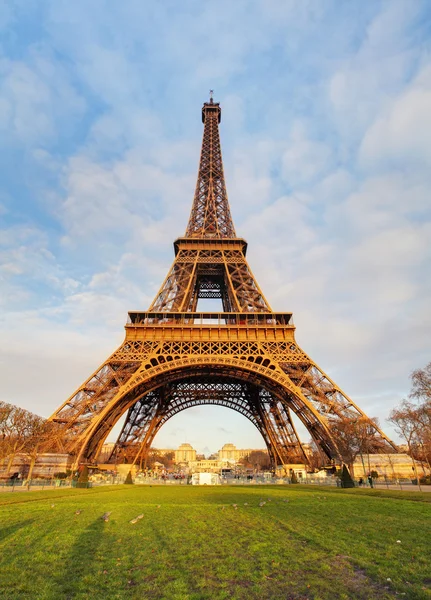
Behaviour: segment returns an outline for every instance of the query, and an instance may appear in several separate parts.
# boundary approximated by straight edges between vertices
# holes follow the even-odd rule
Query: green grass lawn
[[[388,492],[384,490],[342,490],[301,486],[224,487],[160,486],[127,486],[123,485],[85,490],[56,490],[45,492],[4,493],[0,495],[0,599],[35,598],[52,599],[85,598],[110,600],[116,598],[196,600],[241,599],[342,599],[431,598],[431,494]],[[112,512],[107,523],[100,518],[104,512]],[[134,524],[129,522],[140,514],[145,515]],[[261,499],[267,502],[259,507]]]

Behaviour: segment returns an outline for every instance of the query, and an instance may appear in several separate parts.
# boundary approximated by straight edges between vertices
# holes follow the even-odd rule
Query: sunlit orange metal
[[[131,445],[138,447],[141,458],[147,453],[156,434],[167,420],[180,411],[201,404],[219,404],[240,412],[256,426],[264,438],[274,465],[307,460],[291,418],[291,411],[296,414],[320,448],[329,458],[339,463],[341,458],[330,420],[368,418],[353,402],[296,344],[291,313],[274,313],[263,295],[246,261],[247,242],[236,236],[231,217],[224,178],[218,127],[221,115],[220,105],[212,100],[203,106],[204,134],[195,196],[185,236],[174,241],[175,260],[148,312],[129,312],[124,344],[49,418],[59,425],[59,436],[63,448],[75,455],[75,463],[96,461],[104,440],[120,417],[127,412],[127,417],[113,453],[113,458],[120,458],[124,449]],[[211,313],[196,312],[199,298],[220,299],[224,311]],[[376,443],[396,447],[373,423]]]

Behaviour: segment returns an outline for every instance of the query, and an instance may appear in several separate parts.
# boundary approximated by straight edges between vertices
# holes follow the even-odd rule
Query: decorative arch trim
[[[303,394],[277,366],[269,361],[269,365],[228,357],[207,356],[177,357],[172,360],[160,360],[160,356],[152,356],[121,388],[108,404],[93,420],[76,442],[77,453],[76,462],[92,459],[98,452],[112,428],[126,410],[146,394],[166,383],[189,377],[197,377],[216,372],[241,381],[249,381],[272,392],[295,413],[316,441],[321,444],[328,455],[341,459],[336,443],[332,436],[325,417],[321,415]]]

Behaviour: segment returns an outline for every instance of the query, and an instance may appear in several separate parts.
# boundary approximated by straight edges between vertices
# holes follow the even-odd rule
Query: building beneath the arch
[[[267,448],[262,448],[256,449],[250,448],[242,449],[237,447],[231,443],[227,443],[211,458],[207,458],[203,455],[199,454],[189,443],[182,443],[177,449],[152,447],[150,450],[162,457],[174,453],[174,462],[177,464],[187,464],[191,462],[213,460],[220,466],[229,463],[236,464],[242,459],[254,452],[263,452],[267,455]],[[110,457],[116,443],[110,442],[103,445],[99,457],[99,462],[104,463]],[[136,445],[136,453],[140,447]]]
[[[228,443],[223,446],[216,455],[211,458],[199,458],[194,448],[189,443],[182,443],[175,452],[175,463],[188,468],[193,472],[219,472],[224,468],[233,468],[239,466],[242,459],[254,452],[262,452],[268,454],[266,449],[238,449],[233,443]]]
[[[218,455],[218,459],[222,461],[227,461],[237,463],[242,459],[249,455],[253,452],[263,452],[267,454],[267,449],[253,449],[249,448],[245,449],[239,449],[232,443],[227,443],[219,450]]]
[[[188,443],[182,443],[175,452],[175,464],[187,464],[192,461],[196,461],[196,450]]]

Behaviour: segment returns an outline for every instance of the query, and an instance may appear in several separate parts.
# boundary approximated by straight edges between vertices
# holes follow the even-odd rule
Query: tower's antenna
[[[209,93],[210,95],[210,103],[213,104],[213,98],[214,90],[210,89]]]

